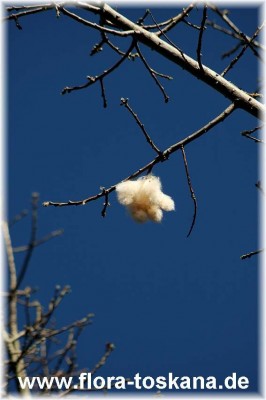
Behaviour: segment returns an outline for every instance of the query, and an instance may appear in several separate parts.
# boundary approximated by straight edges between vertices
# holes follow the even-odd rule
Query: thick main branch
[[[173,46],[160,39],[156,34],[149,32],[117,12],[107,4],[103,4],[103,11],[104,17],[114,23],[114,25],[123,29],[124,30],[133,30],[136,36],[137,40],[143,43],[163,56],[181,67],[222,94],[229,99],[239,107],[256,117],[263,118],[261,114],[265,111],[264,105],[214,71],[202,64],[203,69],[200,68],[198,62]]]

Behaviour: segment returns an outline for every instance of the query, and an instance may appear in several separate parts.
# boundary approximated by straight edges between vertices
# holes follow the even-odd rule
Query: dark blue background
[[[46,305],[56,285],[70,284],[73,292],[64,301],[57,315],[57,325],[66,324],[91,312],[95,313],[94,323],[85,330],[79,341],[78,354],[80,367],[92,368],[103,354],[105,342],[113,342],[117,348],[98,375],[132,377],[138,372],[143,376],[167,375],[169,371],[178,376],[214,375],[221,380],[233,372],[249,377],[251,391],[258,391],[258,257],[241,262],[240,255],[258,249],[258,194],[255,184],[258,179],[258,145],[241,136],[240,132],[259,125],[255,118],[239,109],[224,122],[186,148],[192,182],[198,201],[198,215],[192,236],[186,237],[193,215],[193,205],[187,184],[181,152],[174,153],[168,161],[155,167],[153,173],[161,177],[164,191],[175,199],[176,212],[165,213],[163,223],[139,225],[132,221],[112,192],[106,219],[101,217],[103,198],[84,207],[40,208],[38,237],[58,228],[64,228],[64,235],[36,249],[24,285],[39,286],[37,297]],[[139,59],[128,61],[105,80],[108,108],[103,109],[99,85],[63,96],[59,94],[63,87],[85,83],[87,75],[97,75],[118,60],[118,56],[108,49],[93,57],[88,56],[100,34],[62,16],[57,20],[54,10],[20,19],[23,31],[17,30],[13,21],[7,24],[8,80],[8,204],[10,217],[29,206],[32,191],[40,192],[40,202],[48,200],[56,201],[79,200],[99,192],[100,185],[107,187],[118,182],[154,158],[154,154],[127,110],[119,106],[121,97],[127,97],[157,145],[163,150],[196,130],[220,113],[230,103],[223,96],[175,65],[142,46],[143,52],[153,69],[173,76],[174,80],[162,82],[170,98],[168,105]],[[221,60],[221,54],[234,46],[237,41],[208,27],[203,38],[203,63],[220,73],[230,60]],[[247,91],[254,91],[258,85],[258,62],[249,50],[226,78]],[[191,57],[196,57],[198,32],[180,23],[168,36]],[[259,8],[232,8],[230,17],[245,33],[252,36],[258,24]],[[30,219],[26,218],[12,228],[13,246],[26,244],[30,235]],[[153,15],[159,22],[177,14],[181,10],[153,7]],[[145,12],[145,5],[141,8],[119,8],[120,12],[135,21]],[[203,11],[195,9],[191,14],[191,21],[200,24]],[[113,40],[126,50],[129,40]],[[17,259],[18,268],[23,258],[21,254]],[[216,23],[222,22],[215,16]]]

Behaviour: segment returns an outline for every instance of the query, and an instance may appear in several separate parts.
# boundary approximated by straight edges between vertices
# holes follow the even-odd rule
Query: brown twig
[[[240,42],[230,50],[226,52],[221,55],[221,59],[224,59],[231,56],[233,54],[241,47],[244,45],[242,44],[244,43]]]
[[[260,249],[260,250],[250,252],[250,253],[245,254],[240,257],[241,260],[248,259],[246,258],[251,258],[251,257],[264,251],[264,249]]]
[[[145,58],[140,50],[140,49],[137,43],[136,44],[135,46],[140,58],[148,71],[161,91],[164,97],[164,99],[166,103],[169,101],[169,97],[166,93],[164,88],[161,84],[157,78],[154,70],[150,67]]]
[[[130,113],[133,117],[142,131],[147,141],[154,151],[160,156],[162,156],[162,153],[154,143],[149,135],[146,130],[143,123],[140,120],[137,115],[129,105],[128,103],[128,99],[122,98],[121,97],[121,101],[120,105],[124,106]]]
[[[246,44],[250,47],[256,57],[261,58],[259,54],[255,48],[254,47],[250,39],[229,19],[228,15],[227,10],[222,11],[221,12],[217,6],[210,4],[209,7],[220,16],[225,23],[238,35],[242,38],[245,43]]]
[[[48,5],[40,6],[37,6],[37,8],[32,9],[32,6],[31,8],[26,10],[26,11],[19,12],[15,14],[11,14],[3,18],[4,21],[10,20],[14,19],[13,20],[17,21],[18,19],[19,18],[45,11],[47,11],[54,8],[54,5],[52,4]]]
[[[241,43],[239,44],[244,44],[245,42],[245,41],[242,36],[238,34],[231,30],[225,28],[217,24],[210,20],[208,20],[207,19],[206,24],[210,26],[214,29],[226,34],[233,37],[234,38],[240,40]],[[256,41],[253,41],[253,46],[260,48],[264,50],[265,50],[265,46],[264,46],[260,43]],[[249,41],[251,39],[247,34],[246,37]]]
[[[188,15],[190,11],[194,8],[194,4],[192,2],[190,5],[183,9],[183,11],[175,17],[171,18],[165,28],[161,29],[157,32],[156,33],[157,36],[161,36],[161,35],[166,33],[172,29],[174,27],[180,22],[184,20]],[[158,26],[157,23],[156,25]]]
[[[186,175],[188,184],[190,191],[191,197],[193,201],[194,205],[194,211],[192,223],[189,231],[187,235],[187,237],[189,237],[192,231],[196,220],[197,210],[197,200],[194,191],[192,187],[191,180],[189,173],[187,160],[183,144],[181,147],[181,148],[183,159],[185,167]]]
[[[75,90],[78,90],[86,88],[98,81],[101,80],[111,73],[121,65],[128,57],[132,50],[135,46],[135,41],[134,38],[129,48],[123,57],[116,63],[111,67],[98,76],[93,77],[87,76],[88,82],[84,84],[79,86],[67,87],[64,88],[61,93],[64,95],[64,94],[69,93]]]
[[[204,71],[201,60],[202,54],[201,55],[202,44],[203,32],[204,32],[207,15],[207,5],[205,4],[203,8],[203,14],[200,29],[198,41],[197,52],[197,58],[199,66],[199,67],[203,73]]]
[[[28,215],[28,210],[24,209],[26,210],[22,210],[21,213],[18,214],[13,217],[13,218],[8,224],[9,228],[11,228],[14,224],[18,222],[22,219]]]
[[[110,206],[109,200],[109,196],[108,192],[105,191],[105,188],[102,188],[102,191],[103,189],[105,199],[103,208],[101,212],[102,217],[105,217],[106,215],[106,211],[108,206]]]
[[[42,238],[38,240],[36,240],[32,243],[32,247],[36,247],[45,243],[50,240],[63,234],[63,229],[59,229],[59,230],[52,231],[52,232]],[[14,247],[12,252],[17,253],[27,251],[29,250],[30,246],[28,245],[25,245],[23,246]]]
[[[263,27],[265,25],[263,24],[259,27],[258,27],[256,31],[250,40],[250,41],[247,45],[247,43],[244,45],[239,53],[230,63],[224,70],[221,74],[222,77],[224,77],[227,72],[231,69],[233,68],[233,67],[239,60],[243,55],[249,46],[249,45],[257,36]]]
[[[115,349],[115,345],[112,343],[107,343],[105,347],[105,352],[103,356],[102,356],[100,360],[90,372],[93,376],[97,371],[98,370],[104,365],[111,354]]]
[[[103,79],[101,77],[100,81],[101,93],[101,95],[103,99],[103,107],[106,108],[107,108],[107,102],[105,90]]]
[[[84,19],[77,15],[67,10],[63,7],[60,6],[59,8],[62,13],[62,14],[66,15],[71,18],[84,25],[97,30],[101,32],[105,32],[116,36],[124,37],[131,36],[135,32],[131,30],[125,31],[121,31],[113,29],[106,28],[102,26]]]
[[[92,201],[94,201],[106,195],[106,190],[109,194],[115,190],[117,184],[134,178],[140,175],[154,167],[157,163],[166,161],[172,153],[176,152],[180,148],[197,139],[201,136],[206,133],[215,126],[227,118],[236,108],[236,104],[230,104],[223,112],[216,117],[201,128],[180,141],[173,145],[168,148],[154,159],[150,162],[133,173],[128,177],[124,179],[116,184],[95,195],[89,197],[82,200],[74,201],[69,200],[68,202],[59,202],[47,201],[43,203],[44,207],[52,206],[56,207],[75,206],[84,205]]]
[[[33,193],[32,196],[32,220],[31,235],[29,243],[27,252],[20,270],[20,273],[18,274],[17,283],[15,290],[17,290],[19,287],[25,275],[29,265],[29,262],[31,258],[36,240],[37,226],[37,209],[38,205],[39,195],[38,193]]]

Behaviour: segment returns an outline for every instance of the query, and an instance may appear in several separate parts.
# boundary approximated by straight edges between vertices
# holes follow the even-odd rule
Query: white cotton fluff
[[[117,196],[120,203],[126,207],[135,221],[142,223],[150,220],[155,222],[159,222],[162,220],[163,214],[162,210],[167,211],[171,211],[175,209],[175,205],[173,199],[169,196],[164,194],[161,190],[161,185],[160,178],[150,174],[135,181],[128,181],[120,183],[116,187]]]

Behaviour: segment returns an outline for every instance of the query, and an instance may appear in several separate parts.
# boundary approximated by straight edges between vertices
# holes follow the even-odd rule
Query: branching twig
[[[140,57],[140,58],[150,74],[154,80],[156,84],[159,88],[163,94],[165,102],[167,103],[169,101],[169,97],[166,93],[164,88],[159,81],[156,76],[155,72],[149,65],[143,55],[137,43],[136,44],[136,49]]]
[[[246,137],[258,143],[265,143],[264,141],[255,137],[251,136],[251,134],[263,128],[263,126],[259,126],[259,127],[254,128],[250,130],[243,131],[241,132],[242,136]]]
[[[246,51],[249,46],[249,45],[257,36],[263,27],[265,25],[263,24],[259,27],[258,27],[256,31],[250,40],[250,42],[249,43],[244,45],[239,53],[231,62],[225,69],[221,74],[222,77],[224,77],[227,72],[231,69],[233,68],[233,67],[239,60],[243,55],[245,51]]]
[[[179,14],[177,16],[170,19],[169,22],[165,28],[161,29],[157,32],[156,31],[156,35],[161,36],[161,35],[166,33],[169,31],[180,22],[184,20],[188,15],[190,11],[194,8],[194,4],[192,3],[187,7]],[[157,23],[156,25],[158,26]]]
[[[202,55],[201,52],[202,44],[203,32],[204,32],[207,15],[207,6],[205,3],[203,10],[203,14],[201,24],[198,41],[197,52],[197,58],[199,66],[199,67],[203,73],[204,71],[201,60]]]
[[[151,170],[154,166],[160,162],[163,162],[167,160],[171,154],[175,152],[183,146],[195,140],[201,136],[206,133],[215,126],[227,118],[236,108],[236,104],[230,104],[224,111],[215,118],[198,130],[170,147],[163,152],[162,155],[158,155],[157,157],[147,164],[123,180],[119,182],[126,181],[134,178],[142,174],[147,171]],[[117,184],[112,186],[97,194],[89,197],[85,199],[77,201],[59,202],[47,201],[43,203],[44,207],[52,206],[56,207],[75,206],[84,205],[92,201],[94,201],[106,195],[106,190],[108,194],[114,191],[116,187]]]
[[[66,15],[71,18],[84,25],[97,30],[101,32],[104,32],[109,33],[113,35],[123,37],[132,36],[133,33],[134,35],[134,31],[130,30],[126,31],[121,31],[113,29],[106,28],[97,24],[84,19],[73,13],[67,10],[63,7],[59,7],[60,11],[65,15]]]
[[[31,8],[21,12],[14,14],[9,15],[3,18],[4,22],[6,20],[12,20],[12,19],[16,21],[20,18],[28,15],[37,13],[50,10],[50,9],[54,8],[54,5],[52,4],[49,5],[39,6],[36,8],[32,9],[32,6]],[[25,8],[24,6],[23,8]]]
[[[134,38],[129,48],[123,57],[116,63],[111,67],[103,72],[101,75],[93,77],[87,77],[88,81],[88,82],[83,85],[70,87],[65,87],[62,91],[61,93],[64,94],[69,93],[75,90],[78,90],[86,88],[98,81],[100,80],[100,81],[116,69],[122,64],[122,62],[126,60],[134,47],[135,47],[135,41]]]
[[[193,201],[194,205],[194,211],[192,223],[189,231],[187,235],[187,237],[189,237],[192,231],[196,220],[197,210],[197,202],[196,197],[194,191],[192,187],[190,175],[189,174],[188,165],[184,148],[183,144],[181,147],[181,148],[183,159],[185,167],[186,175],[188,184],[190,191],[191,197]]]
[[[208,25],[212,27],[212,28],[222,32],[239,40],[240,40],[241,44],[244,44],[245,42],[245,41],[242,36],[238,34],[231,30],[225,28],[217,24],[210,20],[207,20],[206,23]],[[252,44],[254,46],[262,49],[265,50],[265,47],[260,43],[256,41],[253,41]],[[251,39],[247,34],[246,37],[249,41]]]
[[[146,130],[143,123],[140,120],[137,115],[128,104],[128,99],[121,98],[121,102],[120,105],[123,105],[130,113],[134,118],[138,125],[141,129],[147,141],[154,151],[160,156],[162,156],[162,153],[154,143],[149,135]]]
[[[227,10],[221,11],[220,12],[219,8],[214,5],[209,5],[210,8],[219,15],[228,26],[238,35],[242,38],[245,43],[246,44],[250,47],[255,56],[256,56],[259,58],[261,58],[250,39],[229,19]]]

